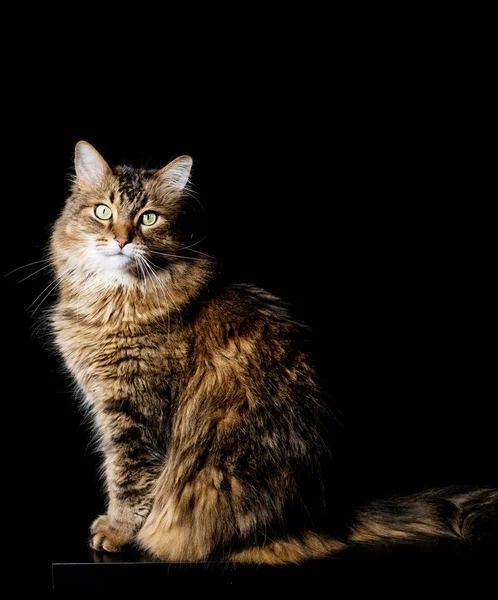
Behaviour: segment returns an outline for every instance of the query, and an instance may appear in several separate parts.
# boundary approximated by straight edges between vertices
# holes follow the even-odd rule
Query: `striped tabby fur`
[[[118,552],[132,545],[163,561],[197,561],[213,558],[257,563],[282,564],[337,554],[352,545],[418,541],[434,537],[473,542],[482,534],[482,524],[496,517],[498,494],[497,490],[433,490],[414,496],[377,503],[356,512],[347,534],[337,537],[327,524],[328,411],[308,349],[306,328],[293,320],[286,306],[272,294],[249,285],[219,286],[212,260],[191,246],[185,202],[192,159],[182,156],[159,171],[109,166],[93,147],[82,141],[76,147],[76,171],[71,194],[52,231],[50,257],[58,287],[58,298],[51,315],[55,342],[92,415],[104,465],[108,509],[92,524],[90,544],[97,551]]]

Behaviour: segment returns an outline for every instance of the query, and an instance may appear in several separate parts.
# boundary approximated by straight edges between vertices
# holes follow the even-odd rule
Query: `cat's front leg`
[[[93,523],[90,530],[91,535],[90,540],[90,545],[94,550],[110,552],[120,552],[131,543],[134,536],[134,528],[128,523],[120,524],[115,521],[111,525],[111,520],[108,514],[98,517]]]
[[[149,513],[152,505],[152,489],[158,475],[158,467],[152,461],[146,448],[140,444],[138,439],[130,439],[125,432],[119,436],[113,436],[112,443],[106,444],[105,453],[105,460],[108,501],[107,514],[98,517],[91,526],[89,544],[95,551],[120,552],[132,543],[136,535]]]

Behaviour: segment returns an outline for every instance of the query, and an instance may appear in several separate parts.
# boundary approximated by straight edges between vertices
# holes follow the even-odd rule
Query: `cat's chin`
[[[115,254],[111,255],[103,256],[100,262],[101,265],[106,271],[122,273],[131,273],[135,268],[135,261],[130,257],[123,254]]]

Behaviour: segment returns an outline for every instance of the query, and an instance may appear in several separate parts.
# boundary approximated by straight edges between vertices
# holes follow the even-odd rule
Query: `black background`
[[[495,365],[495,262],[491,250],[493,232],[491,179],[496,170],[491,158],[489,124],[492,113],[486,91],[468,70],[462,80],[460,69],[433,65],[429,72],[401,64],[386,69],[365,57],[362,70],[345,68],[318,74],[301,69],[299,81],[288,74],[267,83],[248,78],[235,79],[215,96],[212,81],[200,84],[195,92],[156,92],[154,102],[129,103],[124,111],[118,101],[132,91],[101,86],[63,89],[50,100],[50,111],[36,110],[35,120],[42,133],[20,122],[12,147],[12,188],[4,199],[5,273],[43,257],[50,226],[64,203],[74,144],[81,138],[91,142],[109,162],[161,167],[177,155],[188,153],[194,158],[193,185],[210,221],[208,245],[234,279],[258,283],[288,300],[298,316],[315,330],[323,357],[329,359],[331,384],[347,435],[347,457],[351,486],[362,486],[371,496],[441,484],[496,484]],[[83,555],[88,524],[103,507],[89,432],[58,359],[38,334],[28,307],[50,281],[42,272],[19,284],[36,266],[17,271],[4,279],[6,310],[4,328],[8,362],[4,379],[12,384],[5,404],[14,414],[4,422],[6,433],[13,430],[15,442],[6,443],[6,469],[13,477],[12,492],[25,528],[18,537],[21,548],[32,547],[31,527],[42,526],[34,545],[45,546],[50,540],[57,561]]]

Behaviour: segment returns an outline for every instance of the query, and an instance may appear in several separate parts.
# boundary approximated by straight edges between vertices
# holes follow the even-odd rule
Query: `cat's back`
[[[217,289],[210,297],[201,302],[199,312],[197,316],[197,327],[214,333],[224,330],[231,334],[238,333],[242,335],[255,331],[265,326],[272,328],[278,327],[297,328],[302,326],[293,320],[289,308],[285,302],[265,289],[249,284],[228,284]]]
[[[257,358],[259,362],[273,362],[303,350],[308,340],[308,328],[294,319],[286,303],[268,291],[250,284],[231,284],[219,289],[201,304],[192,328],[193,344],[198,353],[243,362],[250,357]]]

